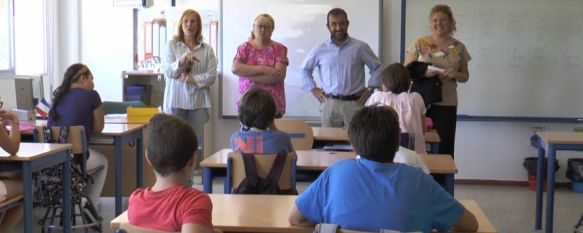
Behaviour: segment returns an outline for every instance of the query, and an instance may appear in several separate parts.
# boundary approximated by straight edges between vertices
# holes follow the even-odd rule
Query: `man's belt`
[[[354,101],[359,99],[360,97],[361,96],[353,95],[340,95],[326,94],[326,97],[343,101]]]

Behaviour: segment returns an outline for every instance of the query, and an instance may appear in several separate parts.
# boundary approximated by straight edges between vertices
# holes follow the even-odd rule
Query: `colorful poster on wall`
[[[134,30],[135,34],[134,57],[134,70],[160,72],[161,59],[165,52],[167,42],[171,40],[176,35],[178,22],[184,9],[176,8],[169,8],[167,9],[137,9],[134,11],[136,15],[135,19],[137,20]],[[202,10],[202,11],[197,10],[201,15],[203,23],[202,32],[204,41],[210,44],[216,51],[217,47],[218,27],[219,11]]]

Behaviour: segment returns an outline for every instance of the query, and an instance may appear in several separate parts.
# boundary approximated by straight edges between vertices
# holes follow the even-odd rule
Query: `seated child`
[[[287,133],[277,130],[274,123],[276,112],[276,105],[269,91],[259,87],[255,87],[248,90],[241,99],[239,109],[239,119],[241,124],[242,130],[233,134],[230,141],[231,148],[236,152],[258,154],[274,154],[281,151],[290,152],[294,151],[289,135]]]
[[[389,107],[365,107],[355,113],[348,129],[348,136],[356,152],[362,158],[339,161],[324,171],[297,199],[289,217],[289,222],[294,225],[309,226],[319,223],[339,224],[342,228],[363,231],[378,232],[382,229],[410,232],[415,231],[430,232],[434,229],[440,232],[446,232],[452,227],[459,231],[477,231],[477,222],[475,217],[428,175],[419,169],[403,164],[392,163],[393,158],[399,146],[400,131],[396,112]]]
[[[418,153],[426,154],[425,140],[424,135],[424,125],[426,109],[422,98],[419,93],[409,91],[411,84],[411,80],[407,69],[399,63],[394,63],[385,68],[381,71],[382,91],[373,93],[364,106],[375,106],[377,105],[390,106],[398,113],[401,131],[407,132],[414,137],[415,145],[415,151]]]
[[[19,119],[14,113],[6,110],[0,109],[0,147],[7,152],[11,154],[15,154],[19,151],[20,142]],[[0,202],[15,197],[23,192],[22,182],[19,174],[9,173],[2,173],[0,170]],[[23,206],[19,204],[19,206],[9,209],[4,212],[0,212],[0,233],[5,232],[12,232],[14,227],[21,220],[23,213]],[[7,125],[11,125],[10,135],[6,128]]]
[[[179,231],[184,232],[212,232],[212,204],[209,195],[187,185],[192,174],[195,164],[195,153],[197,149],[197,138],[194,132],[187,122],[175,116],[162,114],[156,114],[150,121],[147,128],[146,147],[146,160],[154,169],[156,180],[152,187],[140,188],[133,192],[129,199],[128,215],[129,223],[140,227],[173,232]]]

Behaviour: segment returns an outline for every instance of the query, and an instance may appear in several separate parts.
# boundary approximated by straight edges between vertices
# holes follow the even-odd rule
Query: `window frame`
[[[0,28],[4,28],[8,31],[8,35],[7,44],[0,46],[0,48],[5,47],[8,53],[8,68],[5,69],[0,67],[0,79],[4,79],[9,78],[14,76],[15,71],[14,48],[14,4],[13,0],[5,0],[7,17],[7,21],[1,20],[7,23],[6,27],[0,27]]]

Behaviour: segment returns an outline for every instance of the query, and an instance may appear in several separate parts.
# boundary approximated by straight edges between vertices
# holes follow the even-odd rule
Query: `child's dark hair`
[[[159,175],[164,177],[185,167],[190,159],[192,159],[197,149],[198,144],[196,134],[188,123],[182,119],[171,115],[163,114],[156,114],[150,120],[147,128],[146,145],[147,156],[154,169]]]
[[[349,139],[355,150],[360,156],[366,159],[378,162],[392,162],[395,154],[398,149],[400,137],[400,128],[397,113],[391,108],[387,106],[372,106],[368,107],[364,107],[355,113],[350,123],[348,130]]]
[[[257,87],[253,87],[246,92],[241,99],[239,108],[239,112],[238,116],[240,121],[243,126],[249,128],[253,127],[264,130],[273,123],[276,113],[276,107],[275,102],[270,92],[262,88]]]
[[[408,92],[411,85],[411,79],[408,71],[402,64],[398,63],[393,63],[382,70],[381,75],[381,79],[382,83],[386,89],[386,90],[390,91],[395,94],[399,94],[403,92]]]
[[[68,67],[65,73],[61,84],[53,93],[52,105],[49,111],[49,115],[52,119],[57,120],[61,117],[60,116],[56,109],[57,109],[57,106],[62,99],[65,94],[69,91],[71,84],[77,82],[81,78],[86,76],[91,75],[91,72],[87,66],[83,64],[77,63]]]

